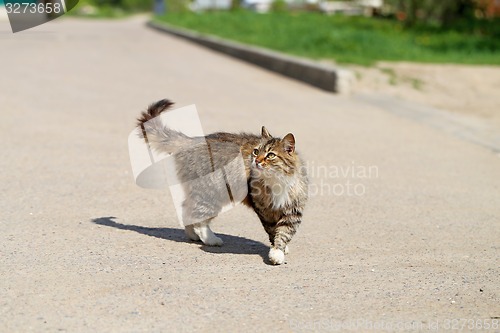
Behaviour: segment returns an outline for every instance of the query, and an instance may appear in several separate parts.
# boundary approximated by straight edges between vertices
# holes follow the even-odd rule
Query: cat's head
[[[265,173],[270,172],[278,172],[287,175],[294,174],[298,160],[295,150],[295,139],[293,134],[289,133],[282,138],[274,138],[263,125],[262,130],[262,139],[258,145],[252,150],[252,167],[256,170],[261,171]]]

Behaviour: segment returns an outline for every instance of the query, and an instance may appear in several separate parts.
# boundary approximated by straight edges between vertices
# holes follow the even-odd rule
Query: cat
[[[221,212],[223,206],[228,200],[227,192],[231,200],[243,192],[244,198],[243,203],[255,211],[269,237],[271,245],[268,257],[270,262],[276,265],[283,264],[288,250],[288,245],[301,222],[303,213],[308,197],[307,190],[308,182],[305,168],[295,149],[296,144],[294,135],[290,133],[281,138],[273,137],[266,128],[262,127],[260,136],[246,133],[237,134],[218,132],[202,137],[190,137],[180,132],[170,129],[162,124],[158,116],[174,104],[165,99],[152,104],[138,117],[138,124],[142,129],[142,136],[154,151],[174,154],[177,174],[187,194],[183,204],[183,221],[186,235],[193,241],[201,240],[205,244],[211,246],[222,246],[222,240],[213,233],[209,226],[211,220]],[[222,176],[225,186],[216,185]],[[243,165],[236,163],[238,156],[242,157]]]

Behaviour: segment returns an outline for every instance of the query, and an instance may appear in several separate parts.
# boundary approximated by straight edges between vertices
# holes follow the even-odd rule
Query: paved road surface
[[[409,329],[445,328],[445,319],[488,319],[500,316],[500,227],[500,159],[495,153],[424,125],[345,96],[336,96],[174,38],[146,29],[141,18],[121,21],[63,19],[13,36],[6,25],[1,25],[0,149],[0,332],[81,331],[161,332],[174,331],[279,331],[334,330],[340,323],[355,331],[368,331],[371,325],[392,325]],[[208,248],[186,240],[177,223],[171,198],[167,191],[144,190],[133,184],[127,148],[127,134],[133,129],[135,116],[149,103],[168,96],[180,106],[196,103],[206,131],[258,131],[263,123],[274,135],[296,134],[298,149],[310,163],[313,195],[285,265],[276,267],[266,264],[267,237],[253,213],[241,206],[219,217],[213,225],[226,244],[221,248]]]

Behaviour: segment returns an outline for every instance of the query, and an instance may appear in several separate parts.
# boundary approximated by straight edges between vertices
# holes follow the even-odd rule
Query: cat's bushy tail
[[[145,140],[150,146],[153,149],[161,152],[170,153],[175,153],[181,148],[191,144],[192,138],[180,132],[171,129],[164,125],[163,124],[160,119],[160,114],[168,110],[174,103],[166,99],[164,99],[150,105],[146,111],[143,111],[138,119],[138,125],[142,130],[142,134]]]

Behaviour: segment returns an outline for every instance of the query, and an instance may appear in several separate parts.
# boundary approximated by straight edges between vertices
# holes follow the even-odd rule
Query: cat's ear
[[[262,126],[262,129],[261,134],[263,138],[268,139],[272,138],[271,134],[268,131],[265,127],[266,126]]]
[[[291,154],[292,153],[295,151],[295,139],[293,134],[292,133],[288,133],[282,140],[284,147],[285,151]]]

